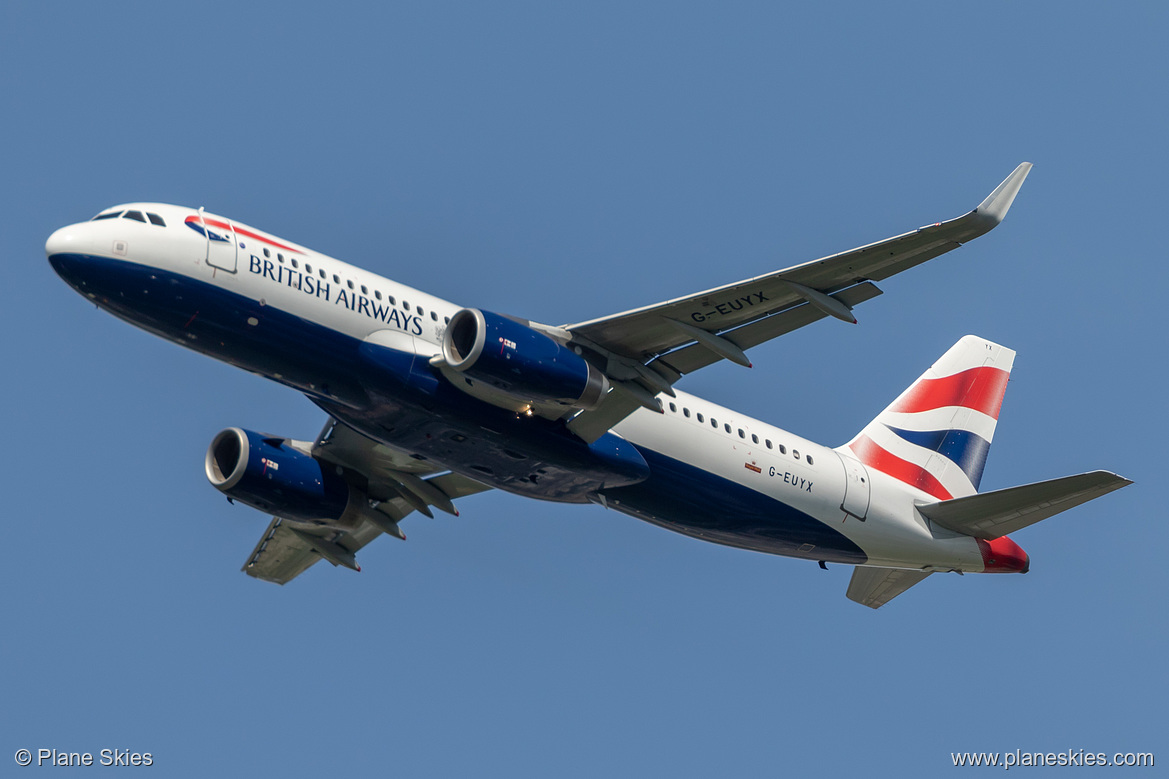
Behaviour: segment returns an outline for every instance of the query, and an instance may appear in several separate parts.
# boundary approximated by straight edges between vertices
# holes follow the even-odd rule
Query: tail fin
[[[964,337],[842,449],[866,465],[922,490],[939,500],[968,496],[977,492],[1015,355],[1014,351],[969,334]]]

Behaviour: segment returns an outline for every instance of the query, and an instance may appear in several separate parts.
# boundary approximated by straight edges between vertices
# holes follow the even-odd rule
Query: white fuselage
[[[46,249],[59,273],[82,294],[127,320],[170,339],[295,387],[323,404],[352,405],[354,393],[344,381],[321,372],[320,363],[302,370],[291,357],[268,366],[231,349],[236,336],[247,355],[260,353],[266,337],[285,348],[286,332],[264,332],[296,321],[362,343],[371,342],[420,357],[420,364],[438,353],[447,322],[461,309],[458,305],[224,218],[172,205],[140,203],[117,207],[160,216],[164,226],[122,217],[82,223],[61,229],[50,238]],[[943,571],[984,571],[983,557],[975,539],[932,526],[914,507],[936,499],[881,472],[859,465],[847,450],[824,447],[781,429],[679,391],[675,397],[659,396],[665,413],[638,410],[612,429],[646,455],[651,467],[676,469],[674,483],[598,490],[597,503],[705,540],[810,559]],[[206,301],[220,295],[225,318],[240,299],[251,313],[201,329],[193,324],[214,315],[204,306],[190,313],[186,324],[120,299],[113,275],[91,276],[85,268],[102,263],[140,267],[149,283],[179,278],[202,283]],[[764,527],[771,504],[823,526],[823,533],[841,537],[864,553],[851,559],[820,548],[824,536],[819,528],[802,543],[798,524],[790,531]],[[681,518],[662,513],[672,506],[701,506],[707,514],[722,505],[728,514],[755,502],[758,495],[759,516],[743,524],[726,524],[727,517]],[[358,429],[385,444],[401,448],[401,442],[371,429]],[[652,489],[675,490],[688,484],[694,496],[654,495]],[[441,462],[442,467],[465,471],[467,463]],[[774,546],[758,538],[784,537]]]

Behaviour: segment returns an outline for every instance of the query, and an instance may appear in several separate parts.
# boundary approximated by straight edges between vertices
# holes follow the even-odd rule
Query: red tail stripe
[[[999,414],[1010,373],[1001,369],[989,367],[978,367],[938,379],[924,379],[915,384],[908,392],[891,407],[891,411],[906,413],[916,413],[949,406],[960,406],[979,411],[997,419]]]
[[[850,444],[850,448],[865,465],[882,472],[902,482],[916,487],[940,500],[947,500],[953,497],[935,477],[923,468],[902,459],[885,450],[865,435],[861,435],[857,440]]]

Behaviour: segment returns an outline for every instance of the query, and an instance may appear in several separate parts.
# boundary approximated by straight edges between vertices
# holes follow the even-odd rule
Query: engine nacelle
[[[453,316],[443,336],[442,357],[449,367],[522,402],[551,403],[587,410],[595,409],[610,387],[604,374],[575,352],[543,333],[514,320],[490,312],[473,309],[462,309]]]
[[[239,428],[227,428],[215,436],[207,452],[205,462],[206,474],[211,484],[231,498],[261,511],[296,521],[322,523],[332,523],[342,519],[355,501],[350,486],[341,476],[311,456],[294,448],[284,439],[269,437]]]

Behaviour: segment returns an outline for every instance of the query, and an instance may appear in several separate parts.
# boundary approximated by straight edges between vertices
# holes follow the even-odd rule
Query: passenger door
[[[238,243],[234,228],[230,220],[216,218],[205,215],[201,207],[199,213],[200,222],[207,239],[207,246],[206,263],[212,267],[235,273],[237,266],[237,253]]]

